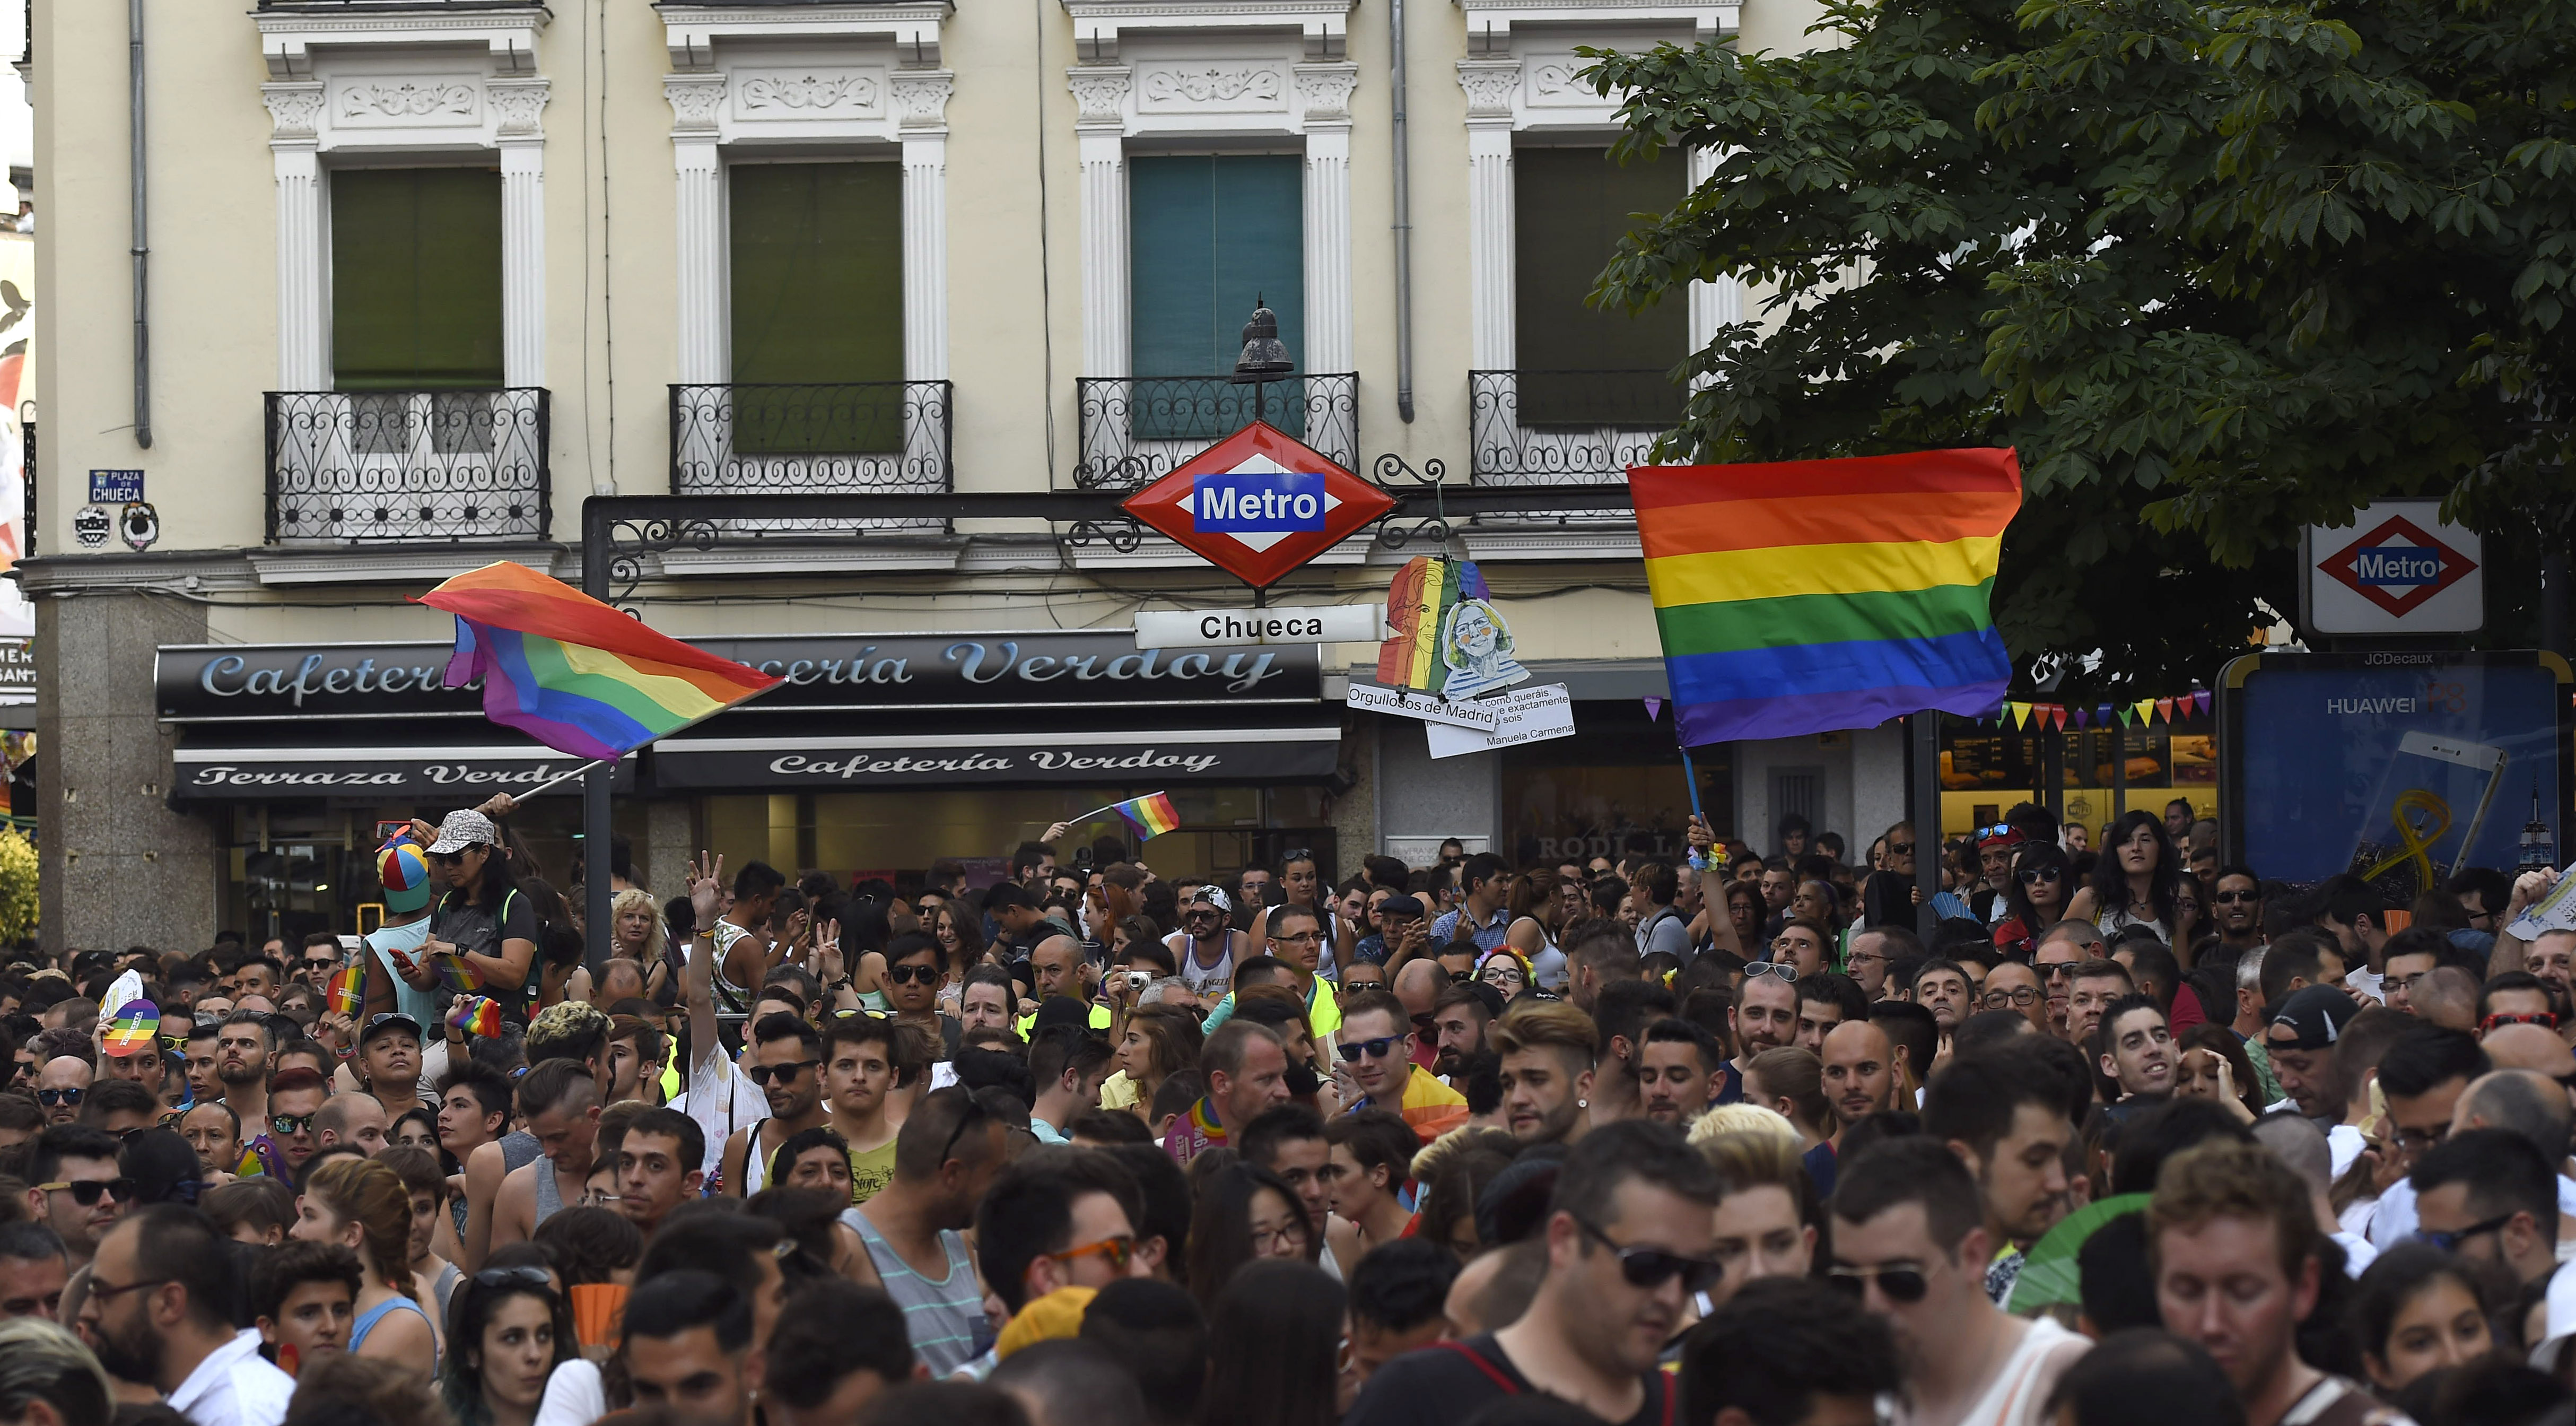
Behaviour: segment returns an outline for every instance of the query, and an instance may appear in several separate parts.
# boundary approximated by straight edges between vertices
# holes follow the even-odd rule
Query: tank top
[[[564,1207],[557,1186],[557,1176],[552,1162],[540,1160],[535,1182],[535,1208],[531,1226],[532,1231]]]
[[[521,894],[514,888],[506,893],[499,913],[471,902],[459,890],[446,893],[432,914],[430,936],[453,945],[459,950],[498,958],[501,954],[502,923]],[[486,983],[477,992],[497,1002],[504,1017],[524,1022],[531,1017],[531,1007],[542,980],[542,964],[532,963],[521,986],[511,990]]]
[[[499,1141],[504,1157],[505,1173],[517,1170],[541,1156],[541,1147],[533,1135],[522,1129],[513,1131],[503,1136]]]
[[[410,1310],[427,1322],[427,1314],[412,1300],[397,1294],[358,1316],[352,1323],[346,1349],[352,1355],[356,1354],[371,1331],[388,1313],[398,1308]],[[432,1376],[437,1374],[437,1351],[434,1344]]]
[[[888,1295],[902,1310],[914,1352],[933,1378],[944,1378],[981,1353],[990,1329],[982,1307],[982,1295],[961,1234],[944,1229],[938,1236],[947,1261],[945,1278],[933,1282],[917,1272],[855,1207],[842,1213],[841,1220],[860,1236]]]
[[[1961,1419],[1961,1426],[2038,1426],[2044,1394],[2038,1379],[2041,1368],[2050,1352],[2077,1336],[2047,1317],[2032,1318],[2023,1338],[1981,1397]]]
[[[770,1119],[766,1115],[752,1124],[746,1131],[746,1151],[741,1195],[747,1198],[760,1191],[766,1180],[768,1154],[763,1152],[760,1143],[761,1130]]]
[[[1211,985],[1221,994],[1231,988],[1234,964],[1234,933],[1230,928],[1226,931],[1221,956],[1213,966],[1203,966],[1195,959],[1195,941],[1186,931],[1176,932],[1165,943],[1175,957],[1178,977],[1196,994],[1206,994]]]

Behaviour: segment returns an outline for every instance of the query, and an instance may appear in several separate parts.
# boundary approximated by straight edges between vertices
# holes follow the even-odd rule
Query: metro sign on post
[[[2306,625],[2315,634],[2463,632],[2483,624],[2482,543],[2474,532],[2441,522],[2435,501],[2386,501],[2362,509],[2352,530],[2310,526],[2303,542],[2308,564]]]
[[[1266,587],[1393,509],[1392,498],[1309,447],[1264,422],[1258,421],[1207,449],[1121,502],[1126,513],[1256,588]]]

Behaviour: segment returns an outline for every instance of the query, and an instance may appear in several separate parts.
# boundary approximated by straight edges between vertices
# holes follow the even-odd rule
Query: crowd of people
[[[2555,877],[2468,868],[2402,906],[2360,876],[2291,886],[2221,860],[2186,803],[2085,830],[2029,805],[1940,849],[1939,892],[1920,906],[1915,829],[1900,823],[1860,850],[1791,817],[1766,852],[1692,824],[1684,857],[1634,853],[1518,868],[1451,842],[1427,868],[1373,855],[1345,880],[1307,851],[1221,879],[1156,875],[1129,845],[1026,842],[989,887],[942,860],[905,888],[699,856],[667,899],[639,886],[622,847],[600,946],[521,845],[504,796],[380,847],[382,925],[186,952],[20,953],[0,971],[0,1022],[15,1056],[0,1102],[0,1426],[672,1423],[905,1426],[2026,1426],[2576,1423],[2573,931],[2514,929]]]

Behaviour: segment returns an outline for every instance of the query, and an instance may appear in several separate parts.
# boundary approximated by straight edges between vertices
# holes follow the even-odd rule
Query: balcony
[[[1470,372],[1470,477],[1477,485],[1518,486],[1602,484],[1622,481],[1629,466],[1646,463],[1656,439],[1681,421],[1686,393],[1662,370],[1566,371],[1488,370]]]
[[[1349,470],[1359,469],[1355,373],[1296,376],[1258,384],[1234,384],[1229,377],[1095,377],[1077,379],[1080,430],[1076,483],[1086,489],[1132,489],[1148,483],[1260,417]]]
[[[671,490],[678,495],[940,493],[953,489],[951,382],[931,380],[808,384],[772,383],[687,384],[670,386]],[[728,522],[739,533],[785,534],[816,531],[810,521]],[[865,521],[862,528],[912,530],[935,528],[935,521]]]
[[[528,541],[550,537],[549,393],[542,387],[423,391],[265,393],[267,537],[270,544],[359,544],[382,541]]]

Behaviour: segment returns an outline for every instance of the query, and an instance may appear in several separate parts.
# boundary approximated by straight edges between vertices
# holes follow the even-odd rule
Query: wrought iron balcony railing
[[[682,384],[670,386],[671,491],[675,494],[812,494],[941,493],[951,490],[952,386],[945,380],[879,382]],[[782,534],[814,528],[801,522],[749,522],[743,530]],[[868,528],[922,528],[922,521],[889,521]]]
[[[1350,470],[1359,468],[1355,373],[1298,376],[1255,384],[1235,384],[1227,377],[1094,377],[1077,379],[1080,432],[1076,484],[1085,489],[1131,489],[1157,479],[1202,449],[1261,418]]]
[[[1622,480],[1628,467],[1645,462],[1657,437],[1679,423],[1687,394],[1660,370],[1588,371],[1487,370],[1470,372],[1471,479],[1484,485],[1556,485],[1608,483]]]
[[[265,394],[267,537],[271,544],[397,541],[543,540],[550,530],[549,394],[543,387],[430,391],[272,392]]]

